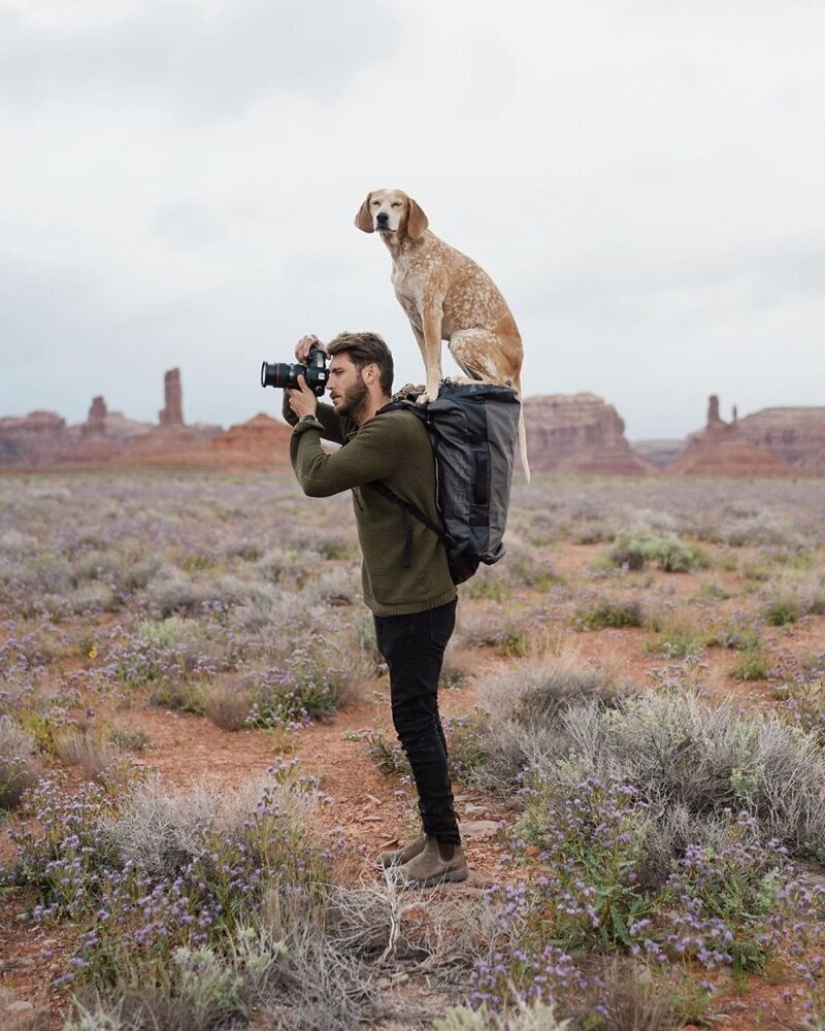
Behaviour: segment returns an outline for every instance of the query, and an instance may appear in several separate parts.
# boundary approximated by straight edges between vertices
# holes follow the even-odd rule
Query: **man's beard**
[[[335,411],[338,416],[345,416],[355,421],[366,406],[369,393],[367,386],[360,378],[349,388],[345,391]]]

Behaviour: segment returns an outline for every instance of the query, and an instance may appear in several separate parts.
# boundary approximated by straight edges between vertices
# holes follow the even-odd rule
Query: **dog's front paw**
[[[411,383],[407,383],[392,395],[394,400],[406,400],[416,398],[426,390],[423,384],[416,385]]]
[[[416,398],[416,403],[421,406],[425,405],[429,403],[430,399],[428,392],[424,391]]]

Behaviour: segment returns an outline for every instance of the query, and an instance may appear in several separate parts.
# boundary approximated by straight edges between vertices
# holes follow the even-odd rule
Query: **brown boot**
[[[464,881],[468,876],[468,867],[461,845],[454,846],[452,857],[444,860],[440,854],[438,841],[430,836],[426,840],[426,847],[417,855],[398,868],[397,875],[407,888],[426,888],[443,883]]]
[[[378,862],[381,867],[385,869],[400,866],[406,863],[424,851],[427,841],[426,835],[422,834],[418,838],[411,842],[401,849],[393,851],[386,851],[379,854]]]

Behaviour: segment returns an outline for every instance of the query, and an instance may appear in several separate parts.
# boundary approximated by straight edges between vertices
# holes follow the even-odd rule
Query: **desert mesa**
[[[703,426],[683,440],[628,442],[624,422],[615,407],[593,393],[538,395],[524,398],[524,414],[532,471],[563,474],[782,477],[825,477],[825,407],[770,407],[739,418],[735,409],[729,422],[721,417],[718,396],[709,397]],[[85,423],[70,426],[57,412],[38,410],[24,416],[0,418],[0,471],[13,471],[78,468],[98,466],[239,469],[275,469],[288,467],[290,428],[281,421],[263,413],[226,430],[217,425],[185,423],[180,369],[171,369],[164,374],[164,404],[155,423],[138,422],[108,408],[102,396],[93,397]]]

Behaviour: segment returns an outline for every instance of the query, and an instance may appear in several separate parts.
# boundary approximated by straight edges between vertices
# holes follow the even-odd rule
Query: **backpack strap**
[[[446,545],[451,546],[455,543],[452,537],[448,534],[432,520],[418,507],[402,498],[382,481],[373,481],[370,485],[378,491],[383,497],[406,510],[408,514],[413,516],[435,533]]]
[[[404,557],[404,564],[407,569],[412,565],[412,526],[409,517],[413,517],[423,524],[440,538],[448,548],[455,545],[453,538],[414,504],[402,498],[382,481],[372,481],[371,486],[386,499],[404,509],[408,513]],[[379,410],[377,414],[393,411],[404,410],[411,411],[427,425],[427,418],[416,404],[413,398],[395,398]]]

